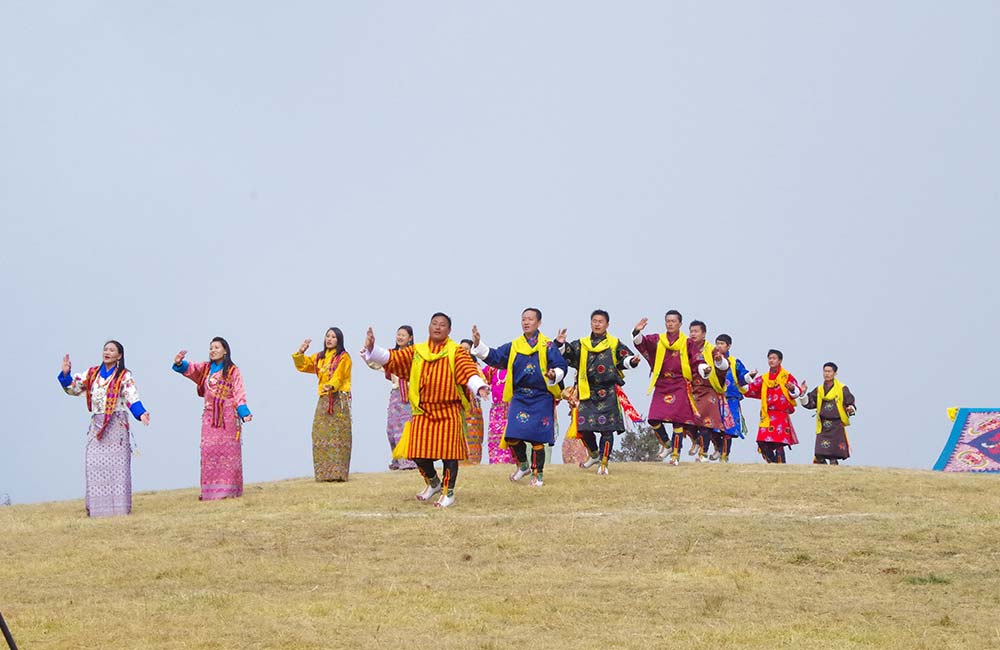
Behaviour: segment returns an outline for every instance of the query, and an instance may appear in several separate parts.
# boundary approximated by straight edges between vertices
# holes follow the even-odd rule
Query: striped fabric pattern
[[[464,417],[456,383],[464,386],[478,371],[470,355],[461,348],[456,353],[454,378],[451,373],[449,359],[445,357],[431,362],[424,362],[419,382],[420,408],[425,412],[412,418],[407,458],[422,458],[452,460],[464,460],[468,457],[464,430]],[[385,368],[388,372],[408,381],[414,355],[413,345],[399,350],[390,350],[390,359]],[[429,343],[431,353],[438,352],[445,346]]]

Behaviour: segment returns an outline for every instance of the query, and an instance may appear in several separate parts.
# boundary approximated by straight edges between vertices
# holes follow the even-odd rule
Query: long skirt
[[[85,500],[88,516],[99,517],[130,514],[132,504],[131,473],[131,449],[129,431],[128,413],[124,411],[116,411],[112,415],[109,423],[100,440],[97,439],[97,434],[104,422],[104,413],[94,415],[91,420],[85,454],[86,493]]]
[[[822,429],[816,438],[814,455],[843,460],[850,457],[850,449],[845,427],[838,417],[837,419],[822,419]]]
[[[500,444],[507,421],[507,403],[498,400],[491,407],[489,413],[489,423],[487,439],[488,446],[489,464],[515,463],[512,449],[501,449]]]
[[[577,465],[585,461],[589,458],[589,451],[581,438],[564,438],[562,446],[562,460],[564,464],[573,465]]]
[[[351,397],[349,393],[337,391],[331,395],[323,395],[319,397],[313,421],[312,436],[314,471],[316,481],[344,481],[348,480],[352,444]]]
[[[462,465],[479,465],[482,461],[482,446],[484,434],[484,425],[482,409],[478,398],[474,397],[470,403],[470,408],[467,414],[466,421],[466,438],[468,458],[464,461],[459,462]]]
[[[391,452],[399,443],[405,424],[411,420],[411,408],[409,402],[402,399],[399,388],[393,388],[390,394],[387,412],[387,436]],[[389,466],[389,470],[407,470],[416,468],[416,464],[412,460],[404,459],[393,459]]]
[[[201,439],[201,500],[214,500],[241,496],[243,491],[243,480],[241,442],[239,435],[241,431],[241,422],[233,408],[225,408],[222,427],[217,428],[213,427],[213,413],[210,407],[203,412]]]

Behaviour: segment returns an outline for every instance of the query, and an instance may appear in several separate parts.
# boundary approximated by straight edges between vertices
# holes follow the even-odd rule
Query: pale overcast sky
[[[458,340],[477,322],[488,342],[498,344],[519,334],[519,312],[530,304],[544,310],[543,331],[585,335],[592,308],[609,309],[614,333],[623,338],[642,315],[659,328],[669,307],[708,322],[711,336],[728,331],[747,366],[763,368],[768,347],[782,348],[788,370],[815,386],[825,360],[836,361],[859,402],[850,464],[929,468],[948,435],[945,407],[1000,405],[992,349],[1000,308],[993,292],[1000,202],[1000,2],[505,2],[501,3],[17,2],[0,0],[0,284],[4,306],[0,332],[10,351],[0,390],[8,417],[0,453],[0,488],[18,503],[83,497],[84,401],[65,396],[56,381],[61,355],[69,352],[78,371],[97,363],[105,339],[121,339],[153,426],[132,425],[141,454],[132,464],[136,491],[197,485],[201,404],[192,384],[169,370],[180,347],[201,360],[215,334],[230,340],[255,417],[244,433],[246,482],[310,475],[315,379],[295,371],[290,356],[304,337],[319,341],[329,325],[341,326],[354,357],[354,471],[383,471],[389,459],[385,434],[386,380],[360,363],[356,353],[369,323],[385,345],[402,322],[424,334],[432,311],[450,312]],[[790,453],[791,463],[811,461],[813,420],[802,409],[793,417],[803,443]],[[648,406],[646,368],[628,376],[627,390],[641,411]],[[735,444],[734,461],[759,463],[750,440]]]

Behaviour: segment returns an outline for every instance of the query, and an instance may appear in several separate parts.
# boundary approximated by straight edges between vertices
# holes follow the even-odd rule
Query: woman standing
[[[314,416],[312,432],[314,470],[316,481],[344,481],[348,479],[352,445],[351,392],[351,378],[352,362],[349,354],[345,351],[342,331],[334,326],[326,331],[323,351],[313,355],[305,356],[312,339],[306,339],[292,357],[296,368],[301,372],[317,375],[319,397]]]
[[[507,370],[486,366],[482,371],[487,382],[490,386],[492,403],[489,413],[489,421],[487,439],[489,463],[493,464],[514,463],[514,457],[511,449],[502,449],[500,445],[506,424],[508,412],[507,404],[503,399]]]
[[[466,415],[466,437],[468,458],[464,461],[460,461],[460,465],[479,465],[482,461],[484,430],[484,422],[482,408],[478,396],[469,394],[469,409]],[[477,357],[471,355],[472,343],[472,339],[462,339],[459,345],[469,352],[477,368],[482,373]]]
[[[406,423],[412,418],[408,392],[408,383],[385,370],[385,377],[392,384],[387,412],[387,436],[391,453],[399,441]],[[398,328],[396,335],[396,345],[394,349],[398,350],[413,345],[414,339],[412,327],[408,325],[403,325]],[[389,465],[389,470],[407,470],[416,469],[416,465],[412,460],[405,458],[393,459]]]
[[[211,340],[208,362],[188,362],[185,358],[187,351],[182,349],[175,357],[173,369],[192,380],[196,384],[198,396],[204,398],[201,437],[201,500],[213,500],[241,496],[243,489],[241,442],[242,423],[252,421],[252,415],[246,404],[245,390],[239,368],[232,362],[229,343],[219,336]]]
[[[69,354],[64,356],[58,379],[65,392],[72,396],[85,395],[87,407],[91,417],[85,453],[86,491],[85,502],[88,516],[95,517],[130,514],[131,510],[131,451],[128,412],[145,425],[149,424],[150,416],[140,401],[131,373],[126,369],[123,345],[112,339],[104,345],[102,364],[91,368],[84,374],[73,375]]]

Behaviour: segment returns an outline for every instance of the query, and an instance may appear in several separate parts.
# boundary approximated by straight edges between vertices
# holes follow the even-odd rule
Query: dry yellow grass
[[[0,509],[0,605],[22,648],[178,649],[459,648],[465,649],[538,648],[991,648],[1000,646],[1000,480],[996,477],[844,467],[737,465],[721,466],[617,464],[606,479],[572,467],[550,467],[543,490],[508,483],[504,467],[462,468],[456,508],[442,512],[412,500],[420,481],[414,473],[355,475],[348,484],[319,484],[306,479],[248,486],[243,499],[200,504],[195,489],[137,495],[131,517],[88,520],[79,501]]]

